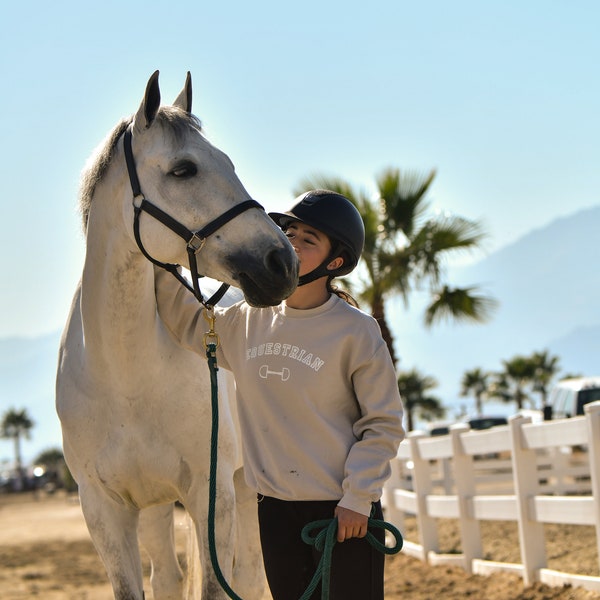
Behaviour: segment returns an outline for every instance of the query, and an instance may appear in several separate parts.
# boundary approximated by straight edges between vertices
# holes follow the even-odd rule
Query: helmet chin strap
[[[327,269],[326,264],[325,265],[321,265],[312,271],[306,274],[299,277],[298,282],[298,287],[305,285],[322,277],[332,275],[332,271]]]
[[[315,269],[308,273],[300,276],[298,280],[298,287],[305,285],[325,276],[330,276],[334,277],[337,269],[328,269],[327,266],[336,258],[340,256],[340,246],[336,246],[330,253],[328,257],[318,266]]]

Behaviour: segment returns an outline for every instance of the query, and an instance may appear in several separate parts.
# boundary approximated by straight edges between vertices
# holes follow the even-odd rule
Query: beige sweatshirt
[[[268,308],[254,308],[243,302],[215,310],[215,329],[221,341],[218,356],[219,366],[233,371],[236,381],[246,481],[258,493],[284,500],[338,500],[341,506],[368,516],[372,502],[380,499],[383,485],[390,474],[390,464],[404,435],[402,424],[403,411],[393,364],[377,322],[333,294],[326,303],[314,309],[294,310],[285,304]],[[160,317],[177,340],[188,348],[204,355],[203,337],[208,325],[195,298],[166,272],[157,275],[157,298]]]

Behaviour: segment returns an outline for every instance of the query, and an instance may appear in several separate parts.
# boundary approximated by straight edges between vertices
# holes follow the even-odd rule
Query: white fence
[[[487,574],[499,570],[517,572],[527,586],[537,581],[551,585],[569,584],[600,592],[600,565],[597,577],[547,569],[544,523],[551,523],[594,526],[596,530],[596,549],[600,558],[600,401],[585,406],[585,416],[533,424],[529,418],[517,416],[510,419],[508,425],[484,431],[472,431],[465,425],[453,425],[448,436],[430,437],[420,432],[412,432],[401,444],[397,459],[393,461],[393,473],[384,490],[383,503],[386,509],[386,519],[403,531],[405,515],[415,515],[419,541],[405,540],[403,551],[433,565],[448,563],[461,565],[468,573]],[[516,564],[483,560],[480,521],[516,521],[522,563]],[[436,519],[458,519],[462,554],[440,554]]]

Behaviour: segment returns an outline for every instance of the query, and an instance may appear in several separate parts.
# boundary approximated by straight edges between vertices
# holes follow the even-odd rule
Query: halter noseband
[[[223,284],[209,299],[205,301],[200,289],[196,256],[203,247],[207,237],[240,214],[251,208],[264,209],[257,201],[250,199],[232,207],[197,231],[193,232],[145,198],[141,190],[132,150],[132,125],[130,124],[124,134],[124,149],[127,168],[133,194],[134,216],[134,235],[138,246],[143,255],[154,264],[168,271],[180,281],[186,288],[192,292],[199,302],[208,307],[217,303],[228,289],[229,284]],[[155,259],[146,251],[141,240],[139,220],[142,211],[149,214],[182,238],[186,242],[189,264],[193,287],[189,285],[188,281],[179,273],[177,264],[163,263]]]

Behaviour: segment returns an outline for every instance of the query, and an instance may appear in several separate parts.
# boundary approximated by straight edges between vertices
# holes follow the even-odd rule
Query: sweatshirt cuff
[[[363,497],[358,497],[350,493],[346,493],[338,503],[338,506],[348,509],[363,515],[370,516],[372,508],[372,501]]]

